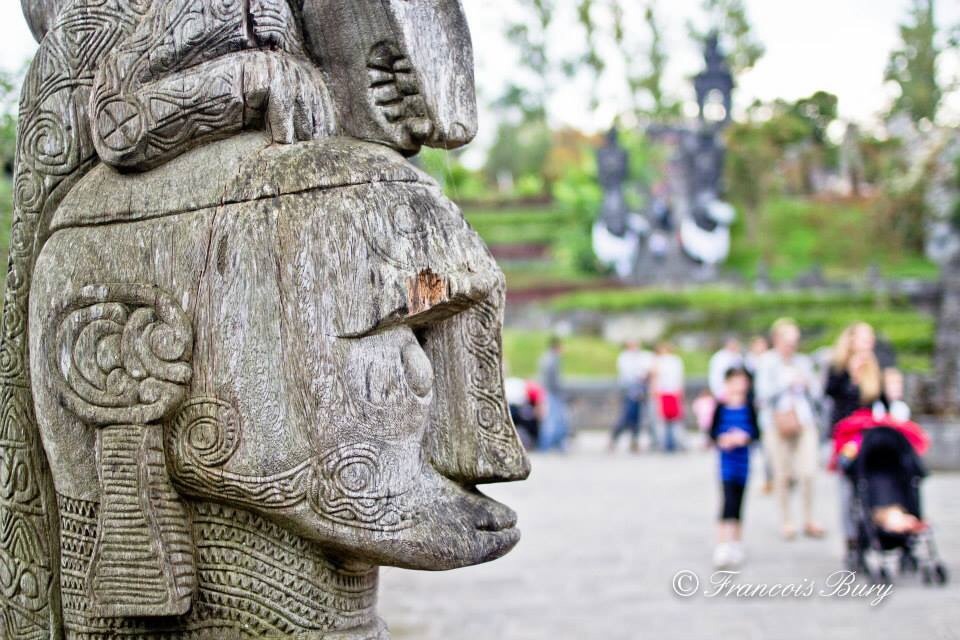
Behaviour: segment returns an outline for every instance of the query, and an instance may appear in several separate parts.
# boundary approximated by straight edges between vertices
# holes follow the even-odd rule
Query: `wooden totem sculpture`
[[[501,335],[504,277],[479,238],[431,180],[404,159],[425,145],[453,148],[471,141],[477,127],[470,36],[459,0],[23,0],[25,14],[40,45],[23,87],[15,182],[15,210],[0,343],[0,638],[81,638],[386,638],[375,612],[378,565],[447,570],[498,558],[518,542],[515,514],[476,489],[479,484],[523,479],[530,470],[502,397]]]

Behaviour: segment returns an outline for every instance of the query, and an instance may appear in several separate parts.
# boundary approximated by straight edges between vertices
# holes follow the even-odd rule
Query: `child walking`
[[[718,448],[720,473],[723,492],[723,504],[718,527],[718,544],[714,553],[714,565],[718,568],[729,568],[739,566],[744,560],[745,556],[742,545],[742,531],[741,522],[743,501],[749,474],[750,446],[761,438],[756,411],[748,398],[751,381],[748,372],[742,368],[734,368],[727,371],[724,377],[724,399],[715,412],[710,432],[710,438]]]

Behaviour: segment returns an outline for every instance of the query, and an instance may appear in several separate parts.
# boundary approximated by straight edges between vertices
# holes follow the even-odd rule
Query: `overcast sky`
[[[746,0],[758,38],[767,46],[767,53],[756,68],[741,78],[736,101],[744,105],[755,99],[798,98],[822,89],[839,95],[842,117],[868,122],[889,104],[891,94],[882,79],[888,53],[898,42],[897,26],[909,5],[910,0]],[[482,99],[494,99],[516,63],[515,53],[505,44],[502,34],[504,18],[516,10],[516,0],[465,0],[473,29]],[[685,98],[690,98],[689,77],[701,68],[701,58],[686,36],[685,20],[697,14],[701,0],[660,0],[667,46],[671,59],[667,82],[672,92]],[[615,99],[618,87],[601,87],[601,96],[611,98],[593,114],[584,96],[590,87],[572,83],[557,90],[551,110],[559,124],[571,124],[591,131],[607,128],[619,107]],[[25,24],[17,0],[2,0],[0,7],[0,68],[16,68],[31,55],[36,46]],[[938,0],[938,22],[942,25],[960,24],[960,0]],[[953,59],[944,65],[949,73],[957,70]],[[485,111],[484,124],[489,132],[490,114]],[[559,0],[559,5],[573,5],[573,0]],[[957,104],[950,111],[960,114]],[[639,8],[642,0],[633,0]]]

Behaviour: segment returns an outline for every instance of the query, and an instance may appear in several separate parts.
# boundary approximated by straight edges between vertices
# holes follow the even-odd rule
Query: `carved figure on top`
[[[497,558],[517,544],[516,515],[477,490],[479,484],[523,479],[530,470],[503,399],[501,348],[505,279],[482,242],[434,182],[404,159],[424,146],[453,147],[468,143],[477,132],[471,42],[460,1],[348,0],[23,0],[24,13],[41,45],[23,86],[15,189],[15,215],[0,344],[0,407],[4,465],[0,518],[6,534],[0,546],[0,638],[386,638],[386,627],[375,615],[378,565],[449,570]]]

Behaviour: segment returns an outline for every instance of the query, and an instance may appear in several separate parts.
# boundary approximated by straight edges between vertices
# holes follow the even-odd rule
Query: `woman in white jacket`
[[[793,539],[797,533],[791,511],[790,480],[795,480],[800,490],[805,535],[818,538],[824,536],[824,531],[814,518],[814,476],[817,464],[818,431],[813,405],[821,392],[819,378],[809,357],[798,352],[801,333],[795,322],[788,319],[780,319],[772,327],[773,349],[764,356],[757,373],[756,388],[765,450],[772,464],[774,477],[774,489],[779,501],[782,515],[782,534],[787,539]]]

